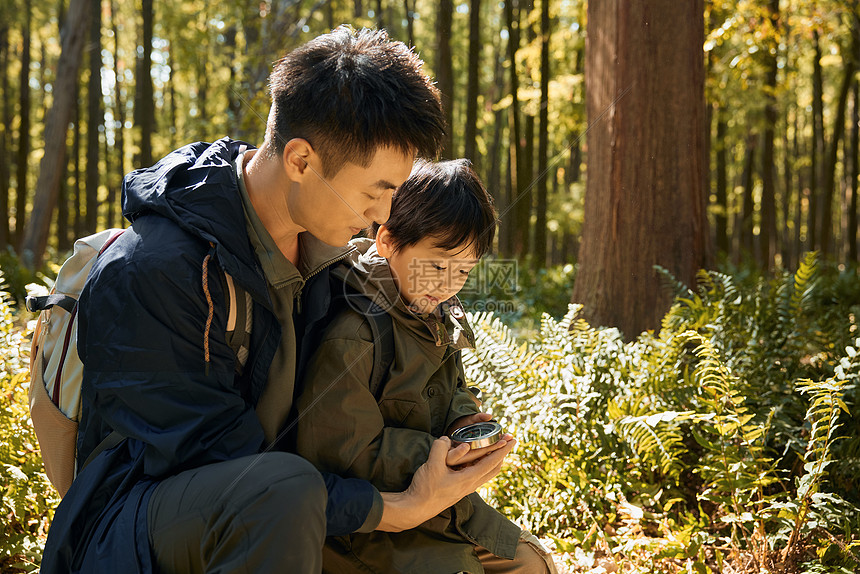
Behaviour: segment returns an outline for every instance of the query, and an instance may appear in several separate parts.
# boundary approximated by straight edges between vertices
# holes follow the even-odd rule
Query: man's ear
[[[379,255],[387,259],[393,255],[394,251],[393,243],[391,234],[385,225],[381,225],[377,231],[375,240],[376,242],[377,251]]]
[[[293,181],[299,181],[305,174],[309,168],[309,163],[315,154],[314,150],[307,140],[300,138],[295,138],[286,142],[282,155],[282,162],[283,168],[287,176]]]

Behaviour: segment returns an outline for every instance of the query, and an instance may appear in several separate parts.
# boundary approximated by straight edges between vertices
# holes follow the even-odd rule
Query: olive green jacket
[[[378,255],[372,241],[363,239],[352,242],[358,248],[347,262],[332,270],[332,274],[373,300],[391,316],[395,351],[388,379],[374,397],[369,388],[373,359],[373,336],[364,316],[347,307],[332,320],[310,365],[297,400],[299,420],[295,437],[297,451],[321,470],[368,480],[381,491],[403,491],[410,483],[414,472],[426,461],[433,441],[446,433],[454,420],[479,412],[464,379],[458,350],[474,346],[474,337],[456,296],[442,305],[444,317],[414,314],[401,299],[386,259]],[[374,532],[330,539],[326,552],[327,571],[347,572],[351,563],[357,571],[432,573],[465,571],[483,572],[472,548],[477,544],[504,558],[513,558],[521,530],[488,505],[475,493],[417,528],[403,533]]]

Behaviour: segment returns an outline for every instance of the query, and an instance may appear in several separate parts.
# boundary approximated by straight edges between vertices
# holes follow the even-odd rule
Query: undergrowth
[[[860,572],[859,432],[856,418],[860,357],[856,318],[860,309],[860,297],[838,297],[839,289],[858,289],[821,273],[814,254],[809,254],[795,273],[742,285],[733,277],[715,272],[700,272],[695,290],[672,281],[677,297],[658,334],[645,333],[626,345],[616,329],[594,329],[578,318],[579,307],[573,306],[560,322],[544,314],[539,334],[522,342],[492,313],[472,315],[479,349],[465,358],[467,374],[484,390],[486,406],[520,440],[514,463],[487,491],[498,507],[528,529],[557,541],[557,546],[582,571],[601,563],[629,572]]]

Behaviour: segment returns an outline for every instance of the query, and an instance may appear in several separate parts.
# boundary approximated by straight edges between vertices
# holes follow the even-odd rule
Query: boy
[[[466,160],[437,163],[420,162],[394,196],[389,220],[375,227],[375,239],[354,239],[355,254],[331,272],[350,289],[365,295],[390,315],[395,354],[386,379],[375,393],[370,388],[374,341],[366,318],[347,304],[333,319],[311,361],[297,401],[299,421],[296,433],[297,452],[322,470],[369,481],[380,490],[404,489],[428,453],[434,440],[464,425],[490,419],[490,414],[480,413],[465,383],[459,350],[474,346],[474,339],[457,296],[472,269],[491,247],[497,221],[491,198]],[[552,572],[551,559],[530,534],[523,532],[473,493],[414,529],[396,533],[353,534],[329,539],[323,553],[324,572],[398,572],[444,574],[456,572]],[[476,460],[494,449],[491,445],[473,453]]]

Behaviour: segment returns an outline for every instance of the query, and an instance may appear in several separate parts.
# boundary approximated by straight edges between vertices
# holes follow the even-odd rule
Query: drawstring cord
[[[214,306],[209,289],[208,280],[208,265],[215,248],[214,243],[210,242],[211,249],[204,259],[202,266],[202,285],[208,306],[208,314],[204,334],[204,348],[205,370],[205,376],[209,375],[210,358],[209,337],[214,314]]]

